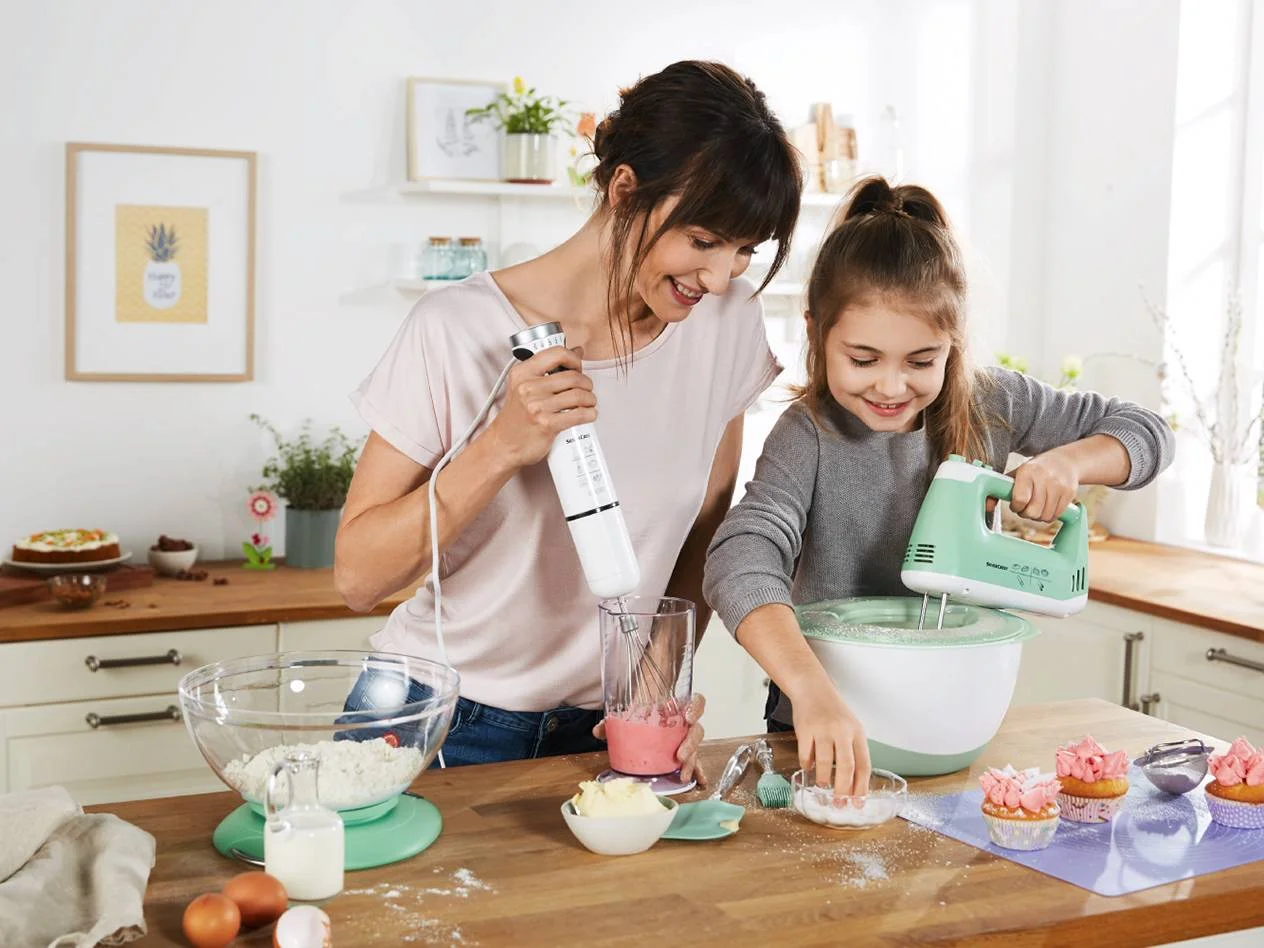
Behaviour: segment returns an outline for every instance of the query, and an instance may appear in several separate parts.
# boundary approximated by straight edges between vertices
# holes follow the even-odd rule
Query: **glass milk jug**
[[[265,871],[282,882],[291,900],[310,901],[329,899],[343,889],[345,854],[344,825],[338,813],[321,805],[317,793],[319,757],[309,752],[294,752],[276,764],[268,779],[265,794],[266,826],[264,836]],[[278,807],[278,790],[283,774],[289,790],[284,807]]]

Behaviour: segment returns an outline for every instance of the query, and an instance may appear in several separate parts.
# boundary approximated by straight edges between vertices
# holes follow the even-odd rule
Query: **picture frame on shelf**
[[[502,82],[419,77],[410,77],[407,81],[407,176],[410,181],[436,180],[499,181],[501,172],[501,151],[499,133],[488,124],[471,121],[466,113],[468,109],[485,106],[508,87]]]
[[[172,382],[236,382],[253,380],[255,250],[256,156],[254,152],[70,142],[66,146],[65,329],[65,378],[74,381]]]

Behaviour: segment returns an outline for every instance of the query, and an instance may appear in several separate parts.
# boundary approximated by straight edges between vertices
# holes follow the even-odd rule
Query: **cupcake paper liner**
[[[1225,826],[1241,829],[1264,829],[1264,803],[1251,803],[1224,799],[1208,793],[1206,800],[1211,817],[1216,822]]]
[[[1126,795],[1114,797],[1096,798],[1077,796],[1065,793],[1058,793],[1057,800],[1063,818],[1080,823],[1104,823],[1114,818],[1122,807]]]
[[[1015,850],[1029,851],[1047,848],[1052,840],[1060,821],[1057,815],[1041,819],[1008,819],[994,816],[984,812],[983,817],[987,824],[992,842],[999,847]]]

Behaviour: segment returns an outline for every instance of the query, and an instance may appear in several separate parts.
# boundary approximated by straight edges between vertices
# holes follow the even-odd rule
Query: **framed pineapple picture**
[[[407,80],[407,163],[409,180],[416,181],[431,179],[500,180],[500,135],[491,123],[470,121],[466,110],[485,106],[507,88],[505,83],[412,77]]]
[[[66,379],[80,381],[249,381],[253,375],[256,155],[250,152],[75,143],[66,144]]]

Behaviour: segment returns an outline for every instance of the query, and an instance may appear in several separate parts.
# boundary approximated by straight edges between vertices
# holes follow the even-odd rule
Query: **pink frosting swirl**
[[[1054,802],[1062,786],[1053,774],[1040,774],[1038,767],[1019,771],[1008,765],[1003,769],[990,768],[979,777],[986,799],[995,805],[1005,807],[1012,810],[1021,809],[1034,814],[1041,812]]]
[[[1249,786],[1257,786],[1264,785],[1264,752],[1255,748],[1243,737],[1238,737],[1225,754],[1212,754],[1209,759],[1209,768],[1216,782],[1223,786],[1233,786],[1244,783]]]
[[[1068,744],[1055,751],[1057,777],[1072,777],[1086,783],[1123,778],[1128,775],[1129,763],[1125,750],[1109,753],[1089,735],[1077,744]]]

